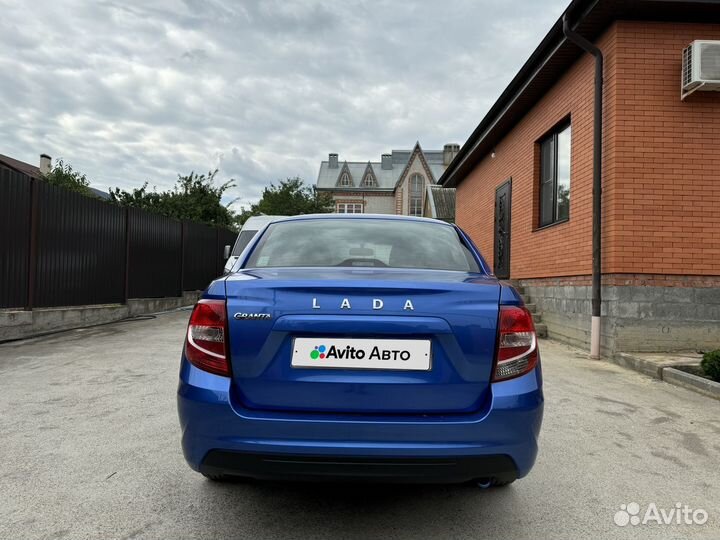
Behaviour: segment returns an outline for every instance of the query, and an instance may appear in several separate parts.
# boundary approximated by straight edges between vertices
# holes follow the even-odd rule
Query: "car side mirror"
[[[224,248],[223,255],[223,259],[225,260],[229,259],[231,251],[231,246],[229,245],[225,245]]]

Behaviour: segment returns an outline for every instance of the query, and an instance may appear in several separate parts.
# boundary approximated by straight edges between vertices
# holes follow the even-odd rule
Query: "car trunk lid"
[[[340,413],[430,413],[469,412],[478,409],[486,398],[494,359],[500,287],[497,281],[482,274],[450,271],[364,268],[244,270],[226,279],[226,287],[233,383],[244,406],[257,409],[335,412]],[[431,357],[428,369],[388,369],[293,366],[293,353],[297,354],[299,346],[329,347],[333,344],[351,344],[360,339],[371,349],[373,344],[392,350],[392,343],[427,342]]]

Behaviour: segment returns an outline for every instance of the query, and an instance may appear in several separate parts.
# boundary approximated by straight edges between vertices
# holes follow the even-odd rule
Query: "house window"
[[[410,183],[409,215],[414,216],[422,216],[422,208],[423,190],[425,182],[423,176],[417,173],[411,176]]]
[[[336,213],[363,213],[363,207],[362,203],[337,203]]]
[[[373,174],[372,173],[368,173],[364,178],[362,184],[363,186],[368,187],[376,187],[377,185],[376,180]]]
[[[571,125],[564,125],[540,142],[540,227],[569,219],[570,195],[571,147]]]
[[[340,186],[351,186],[352,184],[350,176],[347,172],[343,172],[340,177],[338,184]]]

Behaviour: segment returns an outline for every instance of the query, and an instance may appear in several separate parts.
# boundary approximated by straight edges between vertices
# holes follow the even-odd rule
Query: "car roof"
[[[371,219],[380,220],[409,221],[424,222],[452,226],[446,222],[432,218],[387,214],[373,214],[369,213],[355,214],[333,213],[321,213],[319,214],[308,214],[282,217],[282,221],[294,221],[314,219]]]
[[[273,222],[283,220],[289,216],[278,216],[262,215],[260,216],[252,216],[246,220],[241,229],[242,230],[258,230],[262,228],[267,224]]]

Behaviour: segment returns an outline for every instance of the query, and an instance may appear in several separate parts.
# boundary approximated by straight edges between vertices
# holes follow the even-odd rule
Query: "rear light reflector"
[[[227,328],[227,321],[225,301],[221,300],[202,299],[195,306],[191,315],[188,327],[185,346],[185,355],[190,363],[202,370],[222,376],[230,376],[230,365],[228,357]]]
[[[513,306],[500,306],[497,354],[493,374],[493,381],[501,381],[520,376],[532,370],[537,364],[538,359],[537,342],[532,316],[525,307]]]

